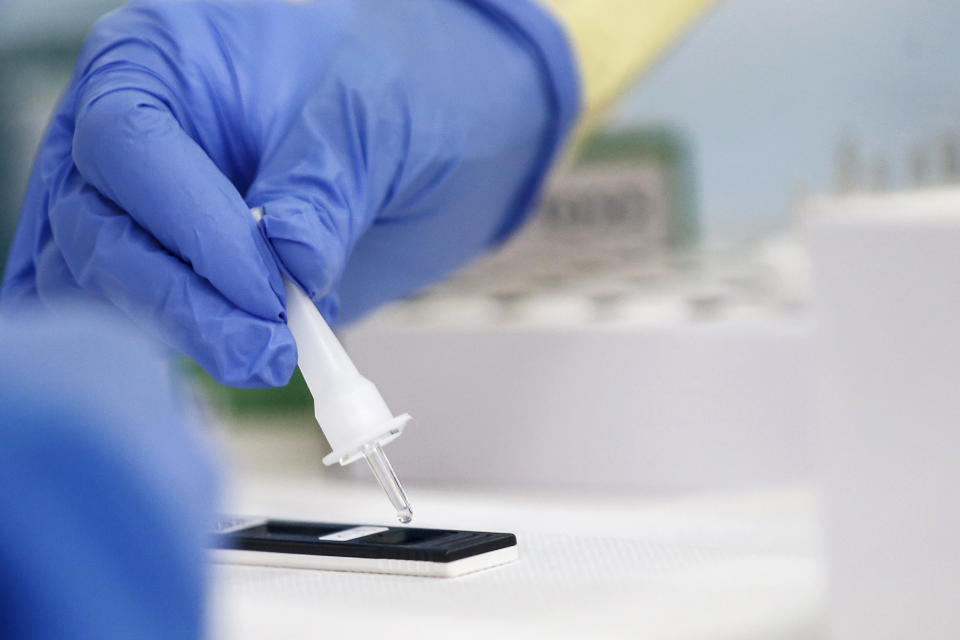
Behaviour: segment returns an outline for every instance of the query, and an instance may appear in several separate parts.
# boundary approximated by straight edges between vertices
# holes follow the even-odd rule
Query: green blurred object
[[[256,417],[264,415],[283,415],[288,417],[313,416],[313,400],[299,369],[296,369],[288,385],[281,387],[262,389],[242,389],[224,386],[217,382],[192,361],[184,359],[189,378],[193,379],[219,413],[236,417]]]
[[[35,49],[0,50],[0,85],[5,89],[0,94],[0,278],[3,272],[9,246],[13,236],[29,173],[30,166],[42,133],[61,87],[66,84],[79,43],[74,46],[66,46],[59,48],[46,47]]]
[[[696,182],[695,169],[688,143],[682,135],[666,126],[637,129],[602,131],[589,138],[579,150],[573,169],[602,165],[626,166],[643,161],[652,161],[666,168],[671,207],[669,243],[676,248],[690,247],[700,239],[700,226],[697,211]]]

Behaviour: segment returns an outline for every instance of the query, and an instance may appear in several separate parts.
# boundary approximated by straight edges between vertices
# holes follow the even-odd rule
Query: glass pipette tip
[[[377,441],[366,445],[362,449],[362,453],[374,475],[396,511],[398,520],[404,524],[411,522],[413,513],[406,495],[394,471],[381,446]]]

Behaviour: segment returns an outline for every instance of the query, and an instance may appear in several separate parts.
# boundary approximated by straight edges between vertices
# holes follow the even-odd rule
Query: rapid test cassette
[[[214,562],[292,568],[409,575],[431,577],[455,577],[512,562],[519,558],[515,534],[469,531],[291,521],[246,517],[224,517],[219,520],[211,543]]]

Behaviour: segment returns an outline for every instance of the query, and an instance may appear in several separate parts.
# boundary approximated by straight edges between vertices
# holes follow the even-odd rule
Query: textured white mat
[[[591,528],[584,524],[601,516],[572,504],[562,520],[556,516],[556,504],[539,506],[533,501],[499,498],[500,522],[518,533],[522,558],[518,563],[451,580],[409,577],[229,566],[216,567],[214,586],[217,634],[224,638],[312,638],[340,634],[350,638],[573,637],[589,638],[750,639],[804,640],[820,638],[823,570],[818,548],[802,518],[790,518],[791,496],[770,494],[762,498],[745,494],[741,500],[700,501],[685,499],[679,509],[661,501],[647,510],[635,506],[617,511],[606,505],[603,521],[616,523],[612,530],[629,533],[616,536],[553,534],[543,531],[569,522],[574,532]],[[456,505],[471,498],[449,496],[452,506],[444,511],[441,498],[427,496],[423,502],[456,521]],[[493,522],[498,518],[484,514],[483,500],[475,499],[474,517]],[[285,503],[270,515],[294,515],[292,503]],[[773,512],[767,522],[753,516]]]

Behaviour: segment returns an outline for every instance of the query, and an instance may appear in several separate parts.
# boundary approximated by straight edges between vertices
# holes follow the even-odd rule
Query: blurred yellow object
[[[714,0],[538,0],[556,16],[569,35],[577,57],[583,89],[583,110],[575,141],[581,140],[597,123],[611,103],[627,88],[634,77],[648,69],[661,53],[679,37],[692,22],[707,10]]]

